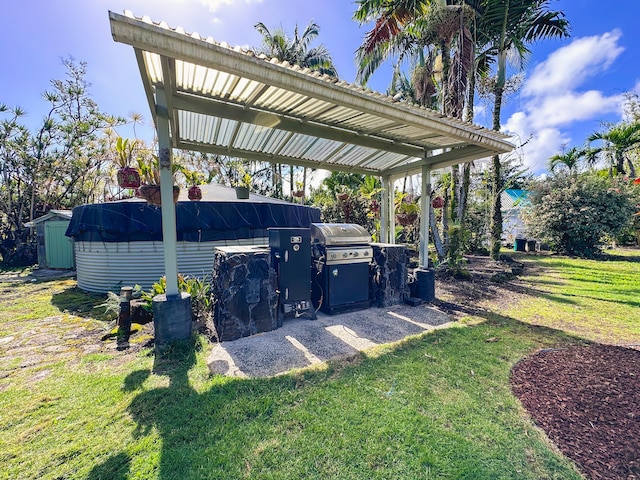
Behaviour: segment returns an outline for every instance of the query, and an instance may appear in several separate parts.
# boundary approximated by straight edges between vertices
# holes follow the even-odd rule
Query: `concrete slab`
[[[318,312],[318,319],[314,321],[303,318],[285,320],[282,327],[276,330],[215,345],[208,359],[209,368],[212,373],[240,377],[266,377],[322,363],[332,359],[354,354],[379,345],[398,341],[408,336],[439,328],[447,328],[451,323],[450,318],[444,313],[428,305],[413,307],[406,305],[397,305],[386,308],[374,308],[332,316]]]

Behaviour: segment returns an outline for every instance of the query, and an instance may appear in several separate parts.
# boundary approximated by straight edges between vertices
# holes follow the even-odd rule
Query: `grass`
[[[593,341],[611,344],[640,344],[640,281],[640,250],[619,250],[613,255],[611,251],[607,261],[584,260],[553,256],[522,257],[540,272],[523,277],[532,287],[531,296],[505,313],[525,322],[547,326],[576,334]]]
[[[77,356],[44,366],[4,368],[6,376],[0,380],[0,479],[299,479],[581,479],[571,462],[558,453],[529,419],[509,389],[509,371],[516,362],[536,349],[610,338],[620,342],[640,343],[636,299],[640,273],[636,267],[640,252],[604,263],[552,257],[524,257],[530,271],[540,269],[526,278],[536,296],[506,310],[487,312],[482,318],[468,319],[455,328],[430,333],[317,369],[266,379],[233,379],[210,375],[205,362],[210,346],[202,337],[156,357],[150,349],[126,356],[112,350]],[[89,318],[91,302],[102,303],[100,298],[77,297],[84,312],[74,313],[75,288],[66,282],[48,282],[49,296],[29,284],[0,284],[0,289],[24,289],[22,295],[2,300],[2,308],[16,312],[33,287],[43,304],[20,322],[37,327],[39,311],[49,314],[66,310],[70,322],[98,321]],[[2,326],[11,315],[0,317]]]

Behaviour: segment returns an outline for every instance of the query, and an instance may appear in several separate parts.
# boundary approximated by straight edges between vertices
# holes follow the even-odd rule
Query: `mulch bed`
[[[567,457],[572,459],[589,479],[625,480],[640,479],[640,351],[623,347],[594,344],[589,346],[579,346],[562,349],[543,350],[521,361],[513,368],[511,383],[514,392],[539,426]]]

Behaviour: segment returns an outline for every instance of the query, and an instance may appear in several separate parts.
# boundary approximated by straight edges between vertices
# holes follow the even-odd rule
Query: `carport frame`
[[[394,181],[406,175],[421,174],[420,265],[427,268],[431,171],[511,151],[514,147],[503,134],[444,116],[425,108],[397,101],[387,96],[295,66],[223,44],[163,23],[155,23],[146,17],[138,18],[128,11],[124,15],[108,12],[114,41],[130,45],[134,49],[147,99],[158,135],[161,184],[163,240],[167,298],[178,297],[175,208],[167,208],[172,198],[172,149],[177,148],[298,166],[376,175],[382,179],[381,240],[394,244]]]

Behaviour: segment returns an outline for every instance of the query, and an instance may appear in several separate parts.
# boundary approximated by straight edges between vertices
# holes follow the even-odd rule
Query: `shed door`
[[[65,233],[70,222],[68,221],[50,221],[45,223],[45,242],[47,266],[50,268],[67,269],[74,268],[73,245],[73,241],[70,237],[66,237]]]

